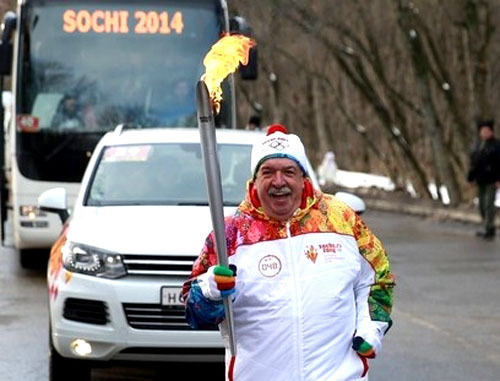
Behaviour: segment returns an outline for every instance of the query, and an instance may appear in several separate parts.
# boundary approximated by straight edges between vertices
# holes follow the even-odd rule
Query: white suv
[[[208,234],[212,228],[202,161],[199,131],[195,129],[162,129],[124,130],[118,128],[103,137],[95,149],[83,178],[79,194],[70,217],[64,188],[55,188],[44,192],[39,198],[39,205],[43,210],[59,213],[64,223],[63,230],[51,250],[47,276],[50,304],[50,380],[67,380],[69,375],[78,375],[80,379],[90,379],[91,367],[98,361],[130,360],[190,362],[206,361],[223,364],[224,350],[220,332],[212,330],[192,330],[185,321],[183,304],[180,299],[181,286],[187,278]],[[250,160],[252,143],[264,133],[238,130],[216,130],[220,162],[225,214],[229,213],[244,199],[246,182],[250,177]],[[308,166],[314,186],[318,186],[314,171]]]
[[[208,234],[212,228],[207,198],[199,135],[198,129],[171,129],[125,130],[118,129],[105,135],[95,149],[83,178],[79,194],[70,218],[64,188],[54,188],[42,194],[39,199],[40,208],[60,214],[65,223],[61,234],[51,251],[47,276],[50,300],[50,380],[67,379],[68,374],[90,375],[92,360],[202,361],[223,362],[223,343],[218,331],[193,330],[185,323],[183,306],[179,297],[182,283],[186,280]],[[217,130],[217,138],[226,213],[230,213],[244,197],[246,182],[249,178],[251,145],[261,133],[235,130]]]

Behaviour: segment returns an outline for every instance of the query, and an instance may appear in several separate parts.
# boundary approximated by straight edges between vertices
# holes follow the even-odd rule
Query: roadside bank
[[[406,193],[399,191],[385,191],[373,187],[369,188],[346,188],[337,186],[327,185],[321,188],[326,193],[334,194],[339,191],[348,192],[356,195],[362,198],[366,205],[367,209],[402,213],[424,217],[442,221],[450,220],[480,226],[481,220],[477,205],[472,204],[468,205],[460,205],[456,207],[452,207],[442,204],[440,201],[415,198]],[[500,211],[497,212],[496,226],[500,229]]]

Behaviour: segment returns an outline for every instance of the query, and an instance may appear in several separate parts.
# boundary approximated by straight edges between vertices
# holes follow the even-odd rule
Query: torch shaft
[[[227,248],[225,230],[222,187],[220,168],[217,150],[217,145],[214,120],[211,103],[206,85],[203,81],[199,81],[196,88],[197,108],[198,123],[200,134],[201,148],[204,165],[211,217],[216,243],[216,248],[218,263],[224,266],[228,266]],[[232,356],[236,356],[236,346],[234,336],[234,323],[231,298],[227,297],[223,298],[225,313],[225,320],[228,326],[230,350]]]

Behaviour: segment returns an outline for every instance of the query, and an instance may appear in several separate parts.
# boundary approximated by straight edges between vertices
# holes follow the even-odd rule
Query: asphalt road
[[[442,223],[417,217],[372,211],[365,214],[365,220],[384,243],[389,253],[397,282],[393,315],[394,323],[384,342],[383,354],[371,362],[370,381],[402,380],[406,381],[435,380],[465,381],[476,380],[500,381],[500,236],[494,242],[485,242],[474,237],[474,228],[468,225],[449,222]],[[44,267],[34,270],[21,270],[16,252],[4,247],[0,252],[1,263],[0,272],[0,381],[35,381],[48,379],[47,358],[48,337],[47,298]],[[93,380],[146,380],[165,379],[167,370],[143,367],[102,369],[93,372]],[[180,369],[186,381],[193,367],[183,365]],[[207,378],[206,373],[204,379],[223,379],[216,377]]]
[[[380,357],[372,362],[371,381],[394,380],[417,381],[439,380],[443,381],[500,380],[500,237],[490,243],[474,237],[476,227],[457,223],[440,223],[422,218],[381,213],[367,215],[366,221],[383,241],[389,253],[397,284],[393,314],[394,324],[385,339],[383,352]]]

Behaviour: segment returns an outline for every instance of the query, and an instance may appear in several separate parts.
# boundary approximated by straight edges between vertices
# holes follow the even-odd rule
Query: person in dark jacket
[[[478,142],[471,154],[470,169],[468,175],[468,181],[477,184],[479,204],[479,209],[484,226],[484,230],[478,231],[477,235],[487,239],[492,239],[495,235],[495,214],[496,210],[495,203],[496,193],[500,186],[500,141],[494,135],[494,120],[484,120],[477,123],[479,138]]]

